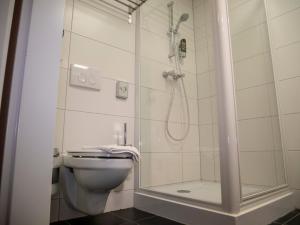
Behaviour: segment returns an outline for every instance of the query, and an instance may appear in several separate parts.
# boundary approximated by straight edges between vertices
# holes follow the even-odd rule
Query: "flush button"
[[[86,75],[82,73],[80,73],[78,77],[78,80],[82,83],[86,83]]]
[[[95,90],[93,91],[100,91],[100,75],[99,71],[96,70],[83,65],[73,64],[72,63],[71,68],[70,85],[83,88]]]

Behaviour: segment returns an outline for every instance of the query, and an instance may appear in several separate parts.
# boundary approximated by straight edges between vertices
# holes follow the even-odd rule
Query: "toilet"
[[[99,151],[100,150],[90,150],[88,151],[71,151],[64,155],[63,156],[63,165],[61,170],[62,182],[62,188],[65,200],[74,209],[88,215],[96,215],[102,213],[104,210],[107,199],[110,191],[121,184],[127,177],[133,165],[132,155],[127,153],[117,154],[111,154]]]

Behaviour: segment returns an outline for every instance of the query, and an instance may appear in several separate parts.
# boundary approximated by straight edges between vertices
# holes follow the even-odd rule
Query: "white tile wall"
[[[261,86],[244,89],[237,92],[237,107],[238,119],[247,119],[261,117],[266,117],[272,115],[270,106],[270,102],[269,93],[266,85],[262,86]]]
[[[143,187],[162,185],[168,184],[177,183],[182,181],[182,172],[183,174],[182,165],[182,155],[177,153],[142,153],[141,164],[141,183]]]
[[[249,58],[260,54],[265,53],[268,51],[268,47],[267,30],[266,24],[261,24],[245,31],[239,33],[233,36],[232,37],[232,43],[233,57],[234,61],[237,61]]]
[[[191,125],[189,134],[185,140],[181,142],[177,143],[173,141],[166,137],[165,128],[165,122],[157,121],[147,120],[141,119],[141,147],[142,145],[141,151],[144,152],[199,152],[199,137],[198,126],[194,125]],[[186,124],[170,123],[169,126],[170,130],[173,134],[177,136],[181,136],[186,128]]]
[[[294,113],[296,114],[287,114],[282,116],[283,130],[284,139],[286,146],[287,149],[290,150],[299,150],[300,144],[300,137],[299,139],[300,131],[300,114],[298,113]]]
[[[234,69],[235,77],[235,81],[236,89],[239,90],[252,87],[270,83],[274,82],[274,78],[273,73],[271,58],[270,54],[266,53],[268,54],[257,55],[259,56],[251,58],[235,63]]]
[[[300,77],[295,77],[297,78],[291,79],[283,80],[279,82],[279,89],[278,89],[280,105],[280,112],[283,114],[300,112],[300,104],[294,104],[299,101],[300,91],[299,86],[300,88]]]
[[[272,20],[270,24],[270,28],[272,33],[272,42],[275,48],[278,47],[283,46],[294,43],[299,41],[300,36],[299,23],[298,23],[300,16],[300,8],[298,8],[282,16],[277,17],[272,19]]]
[[[200,158],[200,171],[201,179],[211,181],[220,181],[219,152],[218,128],[217,121],[216,94],[215,69],[214,40],[213,35],[213,15],[212,1],[206,0],[196,0],[194,3],[194,16],[195,34],[196,56],[197,79],[198,97],[198,110],[199,132]]]
[[[112,46],[134,53],[135,37],[134,27],[125,20],[118,18],[119,17],[110,16],[102,11],[94,7],[81,2],[76,1],[75,4],[73,16],[73,24],[72,31],[82,36],[87,37]]]
[[[272,118],[268,117],[266,118],[261,118],[245,120],[239,121],[238,125],[239,129],[239,147],[240,151],[261,151],[272,150],[275,148],[274,143],[273,131],[272,122]]]
[[[254,27],[264,22],[265,22],[266,18],[265,14],[264,1],[258,0],[253,0],[249,1],[246,1],[243,5],[242,7],[238,7],[230,9],[231,27],[231,32],[233,35],[238,33],[244,30],[246,30],[252,27]]]
[[[270,17],[273,18],[277,16],[279,16],[290,11],[292,11],[300,7],[300,2],[296,0],[278,0],[274,3],[270,3],[272,2],[268,1],[268,9]]]
[[[267,0],[266,3],[268,15],[268,22],[270,25],[270,36],[272,52],[274,63],[275,80],[278,88],[277,93],[278,95],[282,130],[283,142],[286,149],[286,157],[288,177],[288,181],[290,185],[296,191],[295,200],[295,204],[298,208],[300,205],[300,197],[299,193],[300,187],[300,144],[299,140],[300,122],[300,104],[299,100],[300,92],[300,81],[299,77],[300,73],[299,61],[300,55],[300,31],[299,27],[300,15],[300,2],[292,0],[279,0],[277,1]]]
[[[98,69],[101,73],[101,75],[108,78],[119,79],[134,83],[134,67],[131,65],[134,65],[134,54],[130,52],[116,48],[106,44],[72,33],[71,38],[71,45],[70,64],[79,64],[84,65]]]
[[[300,162],[299,164],[300,156],[300,151],[288,151],[287,157],[288,167],[288,173],[289,183],[292,188],[299,189],[300,179],[299,173],[300,169]]]
[[[186,128],[187,114],[185,107],[184,95],[180,81],[166,81],[162,76],[162,72],[174,69],[174,63],[168,59],[169,49],[169,40],[167,34],[169,24],[167,2],[159,0],[149,1],[142,7],[141,14],[141,87],[141,143],[142,147],[141,178],[141,184],[145,187],[168,184],[179,182],[198,180],[200,179],[200,164],[199,141],[198,118],[198,97],[195,55],[194,32],[192,0],[187,0],[183,1],[179,0],[174,1],[174,21],[178,20],[181,13],[190,13],[189,20],[182,24],[180,31],[180,38],[187,38],[187,58],[183,61],[182,69],[186,76],[184,79],[189,103],[190,117],[190,130],[186,140],[179,142],[174,142],[166,135],[166,120],[172,87],[175,86],[175,99],[171,110],[169,127],[172,133],[175,137],[179,137],[183,135]]]
[[[215,162],[214,156],[214,152],[201,152],[201,178],[204,180],[210,181],[214,181],[216,180],[215,175],[215,167],[214,160]]]
[[[194,153],[183,153],[183,158],[182,156],[183,163],[182,161],[183,169],[183,181],[187,181],[200,180],[200,153],[198,152]]]
[[[129,25],[127,21],[99,9],[94,8],[77,0],[67,0],[66,3],[64,35],[62,43],[61,72],[59,83],[57,107],[57,120],[55,145],[60,151],[77,150],[82,149],[83,146],[88,145],[116,144],[123,139],[123,123],[128,123],[128,144],[134,144],[134,117],[135,119],[134,106],[135,87],[134,80],[134,41],[135,32],[134,30],[135,24]],[[71,64],[80,64],[92,67],[99,72],[98,74],[100,82],[101,90],[97,91],[71,86],[69,84],[68,75]],[[133,206],[134,179],[132,170],[125,182],[111,192],[106,205],[105,212]],[[50,221],[63,220],[83,216],[82,214],[70,209],[64,200],[62,193],[59,198],[53,199],[51,213],[52,217]],[[129,82],[129,95],[127,100],[120,100],[115,97],[115,88],[117,79]]]
[[[253,185],[253,184],[265,186],[269,186],[268,187],[276,185],[276,173],[273,171],[276,171],[274,160],[274,156],[273,152],[245,152],[241,151],[240,154],[240,165],[241,179],[243,184],[249,184]]]
[[[273,65],[269,37],[269,29],[267,21],[266,12],[264,1],[258,0],[230,0],[230,20],[232,40],[234,65],[234,69],[238,123],[238,136],[240,156],[240,161],[241,177],[242,183],[247,184],[270,187],[279,184],[285,183],[283,163],[282,146],[279,123],[278,110],[274,78]]]

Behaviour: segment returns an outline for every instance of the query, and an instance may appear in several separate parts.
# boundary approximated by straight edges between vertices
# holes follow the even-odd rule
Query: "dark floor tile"
[[[115,216],[111,213],[107,213],[96,216],[91,216],[75,219],[70,220],[66,221],[70,223],[70,225],[120,225],[126,223],[127,221]]]
[[[300,215],[297,216],[289,221],[288,220],[287,225],[300,225]]]
[[[179,223],[160,217],[153,217],[151,218],[142,220],[138,222],[136,222],[140,225],[184,225]]]
[[[68,222],[64,221],[60,221],[52,223],[49,225],[70,225]]]
[[[134,208],[130,208],[128,209],[120,210],[112,212],[115,215],[121,218],[123,218],[130,221],[138,221],[153,217],[155,216],[155,215],[148,213]]]
[[[282,217],[276,220],[275,222],[280,223],[284,223],[288,221],[294,217],[298,214],[299,214],[299,211],[297,210],[295,210]]]
[[[120,224],[121,225],[139,225],[137,223],[133,222],[127,222]]]

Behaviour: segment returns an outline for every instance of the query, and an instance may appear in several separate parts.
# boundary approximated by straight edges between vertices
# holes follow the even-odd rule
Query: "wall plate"
[[[70,81],[70,85],[85,88],[92,89],[98,91],[100,91],[100,81],[99,74],[94,70],[88,67],[81,65],[76,64],[72,64],[71,66]]]
[[[129,87],[128,82],[118,81],[117,80],[116,87],[116,98],[125,99],[129,98],[128,97],[128,93],[129,89],[128,91]]]

